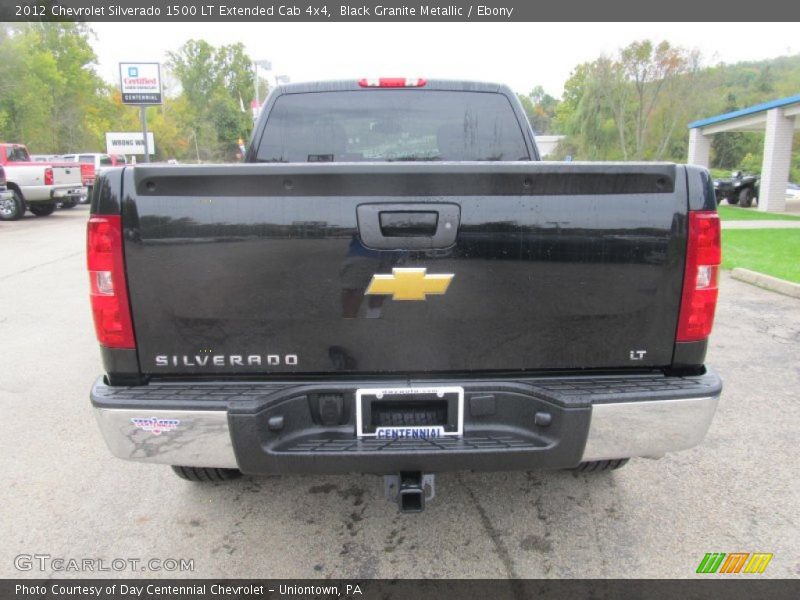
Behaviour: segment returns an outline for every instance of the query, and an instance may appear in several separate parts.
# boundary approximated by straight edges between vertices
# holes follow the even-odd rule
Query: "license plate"
[[[454,386],[443,387],[381,388],[362,388],[356,390],[356,433],[358,437],[392,440],[397,439],[433,439],[443,437],[457,437],[463,435],[463,417],[464,391],[462,387]],[[437,406],[437,414],[444,414],[443,423],[388,426],[380,423],[372,416],[385,409],[399,411],[408,410],[412,411],[423,406]]]

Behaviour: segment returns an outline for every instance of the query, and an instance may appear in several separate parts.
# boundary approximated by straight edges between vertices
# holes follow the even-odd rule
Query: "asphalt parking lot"
[[[72,575],[82,574],[16,570],[14,558],[21,554],[47,554],[55,558],[194,559],[194,572],[153,572],[149,576],[331,578],[410,577],[691,577],[706,552],[769,552],[775,555],[762,577],[800,577],[800,490],[797,453],[800,410],[800,302],[725,277],[708,362],[722,374],[726,386],[717,416],[702,446],[658,460],[635,460],[620,471],[595,476],[561,471],[444,474],[437,477],[437,497],[423,514],[402,515],[384,499],[381,480],[375,476],[245,478],[222,485],[197,485],[178,479],[168,467],[124,462],[111,457],[100,436],[88,400],[89,387],[101,369],[89,310],[84,260],[84,224],[89,208],[81,206],[46,217],[0,224],[0,343],[2,362],[0,385],[0,462],[5,481],[0,487],[0,577]],[[131,576],[127,570],[102,576]]]

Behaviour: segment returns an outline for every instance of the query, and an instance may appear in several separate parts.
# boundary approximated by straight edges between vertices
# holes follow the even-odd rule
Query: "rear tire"
[[[752,206],[753,198],[754,197],[752,188],[743,188],[739,193],[738,198],[738,203],[740,207],[748,208]]]
[[[66,200],[61,203],[61,208],[64,209],[71,209],[75,207],[78,203],[78,199],[74,199],[70,200]]]
[[[6,201],[0,202],[0,220],[5,221],[12,221],[21,219],[25,212],[25,203],[18,191],[12,189],[13,197]]]
[[[596,461],[583,462],[572,470],[583,473],[588,473],[609,471],[618,469],[626,465],[630,459],[628,458],[624,458],[620,459],[616,459]]]
[[[32,214],[38,217],[48,216],[52,214],[55,210],[56,206],[55,201],[50,203],[42,203],[30,204],[28,207]]]
[[[181,478],[193,482],[219,482],[232,480],[241,476],[241,472],[237,469],[196,467],[172,466],[173,471]]]

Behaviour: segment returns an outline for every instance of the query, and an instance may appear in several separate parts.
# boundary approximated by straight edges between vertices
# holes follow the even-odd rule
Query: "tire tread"
[[[621,458],[619,459],[614,459],[595,461],[589,461],[581,463],[573,469],[575,472],[590,473],[602,472],[616,470],[626,465],[630,459],[628,458]]]
[[[12,188],[8,188],[13,194],[13,200],[16,210],[14,214],[8,217],[0,217],[0,220],[5,221],[15,221],[21,219],[24,215],[26,211],[26,207],[25,202],[22,196],[16,189]]]
[[[222,482],[234,479],[241,476],[241,472],[236,469],[220,468],[200,467],[172,466],[173,471],[182,479],[194,482]]]

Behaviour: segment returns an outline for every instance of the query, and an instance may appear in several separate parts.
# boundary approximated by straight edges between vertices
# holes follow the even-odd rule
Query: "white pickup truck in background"
[[[5,215],[10,214],[17,210],[15,202],[15,196],[11,191],[7,189],[4,169],[0,165],[0,220],[4,219]]]
[[[26,208],[37,216],[48,216],[54,211],[58,202],[65,208],[73,208],[87,192],[82,183],[80,167],[74,164],[61,162],[45,163],[32,161],[24,144],[0,143],[0,165],[4,166],[8,190],[14,194],[14,203],[8,206],[9,210],[0,211],[0,220],[15,220],[22,217]]]

